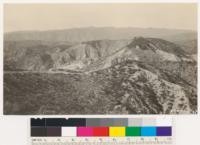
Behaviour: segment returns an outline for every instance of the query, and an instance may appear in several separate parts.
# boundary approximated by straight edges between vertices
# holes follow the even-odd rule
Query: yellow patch
[[[109,127],[109,136],[114,137],[124,137],[125,135],[125,127]]]

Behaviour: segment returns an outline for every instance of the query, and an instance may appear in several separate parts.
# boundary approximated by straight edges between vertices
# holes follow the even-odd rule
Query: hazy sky
[[[59,29],[63,29],[75,27],[84,27],[93,26],[100,27],[104,26],[127,27],[152,27],[167,28],[188,29],[197,30],[197,4],[5,4],[4,7],[4,28],[5,32],[13,31],[30,30],[40,30]]]

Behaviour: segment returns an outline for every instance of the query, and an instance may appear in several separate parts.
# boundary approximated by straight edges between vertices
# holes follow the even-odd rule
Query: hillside
[[[4,114],[189,114],[197,112],[197,63],[193,56],[180,45],[163,39],[151,37],[133,37],[135,38],[113,40],[106,39],[77,42],[56,42],[36,40],[24,40],[16,41],[6,40],[4,47]]]

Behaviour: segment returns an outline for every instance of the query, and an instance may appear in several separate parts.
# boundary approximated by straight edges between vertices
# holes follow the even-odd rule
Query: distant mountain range
[[[196,32],[180,30],[129,28],[114,28],[107,27],[103,28],[85,28],[54,31],[36,32],[15,32],[5,34],[4,41],[4,71],[5,113],[8,114],[98,114],[187,114],[194,113],[197,109],[197,62],[194,56],[197,54],[196,36]],[[35,104],[38,100],[42,100],[39,104]],[[29,105],[31,101],[33,105]]]
[[[7,41],[11,41],[32,40],[38,40],[43,41],[60,42],[64,41],[75,42],[79,42],[97,40],[102,40],[107,39],[112,40],[127,39],[131,39],[138,36],[146,37],[150,37],[161,38],[170,41],[191,40],[196,39],[197,37],[197,32],[189,30],[170,29],[148,28],[139,28],[129,27],[125,28],[105,27],[88,27],[84,28],[77,28],[60,30],[38,31],[24,31],[5,33],[4,39]]]

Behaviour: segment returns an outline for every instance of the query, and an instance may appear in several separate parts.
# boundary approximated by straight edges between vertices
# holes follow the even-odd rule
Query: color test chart
[[[109,144],[127,144],[125,143],[134,144],[144,143],[150,144],[148,143],[159,144],[159,143],[166,144],[172,144],[172,137],[173,133],[172,126],[172,122],[171,118],[111,118],[71,118],[67,119],[63,118],[47,118],[37,119],[31,118],[31,130],[30,132],[32,141],[32,145],[39,145],[42,141],[44,145],[52,142],[63,145],[68,144],[85,143],[90,144],[88,143]]]

